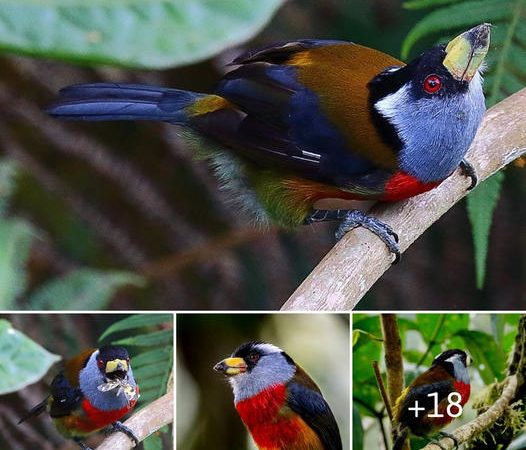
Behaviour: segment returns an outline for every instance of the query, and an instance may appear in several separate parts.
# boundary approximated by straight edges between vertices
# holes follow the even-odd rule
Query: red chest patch
[[[464,382],[455,381],[454,383],[454,387],[455,391],[459,393],[461,395],[461,399],[460,403],[462,406],[466,404],[469,399],[470,395],[470,384],[462,383]]]
[[[414,177],[402,172],[397,172],[388,180],[385,186],[385,191],[380,200],[385,201],[397,201],[409,198],[428,191],[438,186],[441,182],[423,183],[418,180]]]
[[[89,432],[98,430],[106,427],[117,421],[133,409],[137,400],[133,400],[129,405],[117,410],[105,411],[97,409],[85,398],[82,403],[82,409],[85,415],[77,418],[77,425],[78,429],[84,432]]]
[[[311,445],[319,442],[316,435],[306,424],[301,417],[289,409],[284,407],[286,398],[286,387],[282,384],[263,391],[251,398],[238,402],[235,406],[241,418],[249,430],[258,447],[262,449],[284,449],[307,448],[319,448]]]

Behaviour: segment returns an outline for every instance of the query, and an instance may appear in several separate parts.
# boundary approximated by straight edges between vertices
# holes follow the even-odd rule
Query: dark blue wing
[[[219,84],[216,93],[230,101],[236,109],[214,113],[206,117],[196,117],[191,121],[203,132],[263,166],[288,169],[300,176],[337,185],[347,185],[349,176],[369,173],[374,167],[372,163],[352,152],[343,134],[326,116],[322,111],[319,94],[310,90],[298,81],[297,66],[288,62],[298,53],[325,46],[354,45],[338,41],[299,41],[277,45],[243,55],[233,62],[241,65],[228,73]],[[327,67],[327,70],[338,70],[338,67]]]
[[[324,450],[342,450],[342,444],[339,429],[333,414],[329,406],[323,397],[319,392],[299,383],[292,382],[288,384],[288,394],[287,403],[290,408],[302,417],[302,418],[317,434],[324,446]]]
[[[80,406],[83,398],[82,391],[77,387],[72,387],[65,376],[63,372],[60,372],[53,380],[51,386],[51,393],[52,401],[50,409],[50,416],[55,418],[69,415],[73,410]]]

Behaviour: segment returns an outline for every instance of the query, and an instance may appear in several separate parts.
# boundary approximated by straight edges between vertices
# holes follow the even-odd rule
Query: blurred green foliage
[[[397,316],[403,354],[406,386],[417,376],[428,368],[437,355],[446,349],[461,348],[468,352],[474,361],[470,369],[473,397],[482,390],[484,386],[504,379],[507,365],[507,356],[512,350],[519,320],[519,314],[448,314],[417,314],[407,315],[401,314]],[[389,430],[386,414],[381,400],[372,366],[373,361],[383,361],[383,343],[376,338],[381,335],[380,318],[377,314],[354,314],[353,319],[353,332],[357,337],[353,346],[353,385],[361,388],[353,390],[353,421],[361,421],[364,431],[364,445],[355,449],[367,448],[382,439],[379,424],[380,419],[385,429]],[[468,404],[460,421],[464,421],[473,414]],[[422,447],[416,441],[414,449]],[[381,362],[381,371],[385,370]],[[454,427],[459,426],[456,421]]]
[[[40,380],[54,363],[60,359],[59,356],[49,352],[38,344],[19,331],[13,328],[9,321],[0,318],[0,395],[17,391]]]
[[[262,28],[281,4],[283,0],[267,0],[259,2],[248,0],[231,0],[227,1],[207,0],[176,1],[168,0],[92,0],[84,3],[77,0],[53,1],[18,0],[14,2],[3,0],[0,11],[0,49],[14,53],[58,59],[91,65],[108,64],[147,68],[163,68],[192,63],[208,58],[226,47],[248,39]]]

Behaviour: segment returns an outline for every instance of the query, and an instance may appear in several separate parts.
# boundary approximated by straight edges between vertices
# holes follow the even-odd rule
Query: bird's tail
[[[392,450],[402,450],[408,434],[408,430],[407,428],[403,428],[403,429],[397,431],[394,436],[393,441],[393,445]]]
[[[74,120],[100,121],[105,120],[145,120],[164,121],[176,123],[184,123],[186,119],[186,108],[207,95],[188,91],[144,85],[128,84],[97,83],[72,85],[61,90],[59,99],[46,110],[52,116],[63,119]]]
[[[23,416],[22,416],[18,422],[18,424],[20,424],[25,421],[33,417],[35,417],[39,415],[45,411],[47,407],[49,399],[49,397],[45,399],[40,403],[34,407],[27,413]]]

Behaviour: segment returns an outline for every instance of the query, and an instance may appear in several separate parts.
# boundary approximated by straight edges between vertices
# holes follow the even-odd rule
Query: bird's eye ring
[[[423,86],[424,91],[429,94],[433,94],[437,92],[441,89],[442,85],[442,81],[440,77],[434,74],[427,76],[424,81]]]

